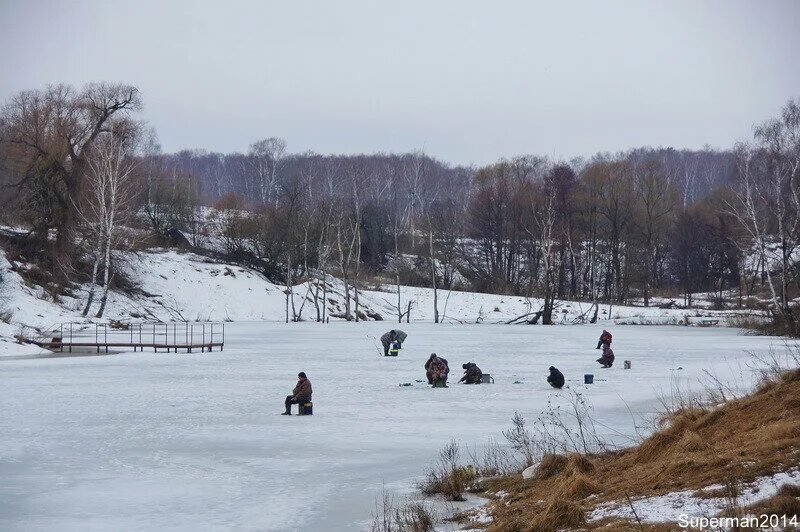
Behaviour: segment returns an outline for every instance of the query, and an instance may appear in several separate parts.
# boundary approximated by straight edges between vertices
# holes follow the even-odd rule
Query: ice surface
[[[622,327],[612,330],[618,366],[602,371],[594,361],[601,326],[542,326],[402,324],[409,337],[398,358],[379,356],[375,338],[392,326],[391,322],[327,324],[229,323],[225,351],[202,354],[127,353],[102,356],[0,360],[0,449],[0,529],[117,530],[171,529],[318,530],[355,530],[368,523],[381,487],[407,493],[442,446],[454,437],[466,446],[483,444],[490,436],[501,440],[515,410],[532,420],[552,401],[563,401],[564,391],[553,391],[545,381],[548,365],[556,365],[565,373],[569,386],[586,394],[607,438],[626,444],[635,424],[630,416],[656,412],[659,394],[669,395],[671,387],[699,388],[704,368],[740,389],[752,383],[748,351],[765,353],[771,345],[784,349],[781,339],[740,335],[736,329],[673,327]],[[461,362],[473,361],[495,377],[496,384],[432,389],[414,380],[424,378],[423,363],[432,350],[450,360],[452,381],[459,379]],[[314,385],[314,417],[278,416],[300,370],[305,371]],[[595,385],[583,386],[582,376],[594,372]],[[634,361],[632,370],[621,369],[625,358]]]

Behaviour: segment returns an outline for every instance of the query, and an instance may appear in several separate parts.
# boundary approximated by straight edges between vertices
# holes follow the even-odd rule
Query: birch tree
[[[278,201],[277,192],[277,177],[286,152],[286,142],[283,138],[272,137],[255,142],[250,145],[249,151],[251,166],[257,181],[259,198],[262,204],[272,203],[274,199],[276,206]]]
[[[95,317],[99,318],[103,316],[107,303],[109,289],[113,278],[113,269],[112,252],[120,241],[122,224],[130,217],[136,192],[134,174],[138,161],[134,156],[136,147],[134,135],[120,136],[110,133],[100,137],[87,160],[88,168],[88,189],[84,207],[80,210],[82,218],[87,224],[94,241],[94,256],[89,293],[83,312],[84,316],[88,315],[97,292],[101,290],[100,304]]]

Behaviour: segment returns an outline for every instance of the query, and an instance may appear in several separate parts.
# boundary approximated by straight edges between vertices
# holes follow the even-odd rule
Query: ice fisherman
[[[424,366],[429,384],[433,385],[435,381],[442,380],[446,382],[449,372],[449,368],[447,360],[432,353]]]
[[[402,344],[407,337],[406,333],[400,330],[390,330],[382,335],[380,339],[383,346],[384,356],[389,356],[390,347],[392,349],[396,348],[398,350],[402,348]]]
[[[482,372],[476,364],[472,362],[467,362],[469,363],[462,364],[462,368],[465,370],[464,374],[460,380],[458,381],[459,383],[463,382],[466,384],[480,384],[482,377]]]
[[[600,349],[604,345],[608,345],[609,348],[612,341],[612,337],[611,333],[604,329],[600,337],[596,349]]]
[[[553,366],[549,366],[549,375],[547,381],[553,388],[560,389],[564,386],[565,382],[564,375],[556,368]]]
[[[291,395],[287,396],[285,402],[285,412],[281,415],[291,415],[291,404],[303,404],[311,401],[312,395],[312,386],[304,371],[298,374],[298,381]]]
[[[615,357],[614,353],[610,346],[610,342],[602,344],[603,353],[601,357],[597,359],[597,362],[600,363],[603,368],[608,368],[612,367]]]

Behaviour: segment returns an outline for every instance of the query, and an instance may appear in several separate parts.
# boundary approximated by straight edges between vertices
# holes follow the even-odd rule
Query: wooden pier
[[[149,322],[131,323],[114,322],[109,324],[63,323],[57,327],[43,333],[39,338],[28,340],[34,344],[52,351],[67,352],[92,350],[109,352],[109,349],[132,349],[137,352],[152,348],[156,353],[160,350],[168,352],[184,351],[188,353],[195,351],[210,352],[217,348],[222,351],[224,347],[225,333],[225,324],[214,322],[184,322],[162,323]]]

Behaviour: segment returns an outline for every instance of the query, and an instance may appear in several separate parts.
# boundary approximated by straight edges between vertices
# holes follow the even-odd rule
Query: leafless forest
[[[135,86],[101,83],[77,87],[59,85],[19,93],[4,101],[0,122],[0,187],[4,245],[34,266],[32,275],[56,297],[81,282],[92,286],[84,314],[102,314],[108,287],[126,284],[114,267],[122,252],[149,246],[188,246],[258,269],[273,281],[290,285],[312,278],[322,287],[331,276],[341,279],[357,308],[359,288],[379,283],[415,285],[540,297],[545,300],[541,322],[550,324],[554,299],[569,299],[634,304],[691,305],[693,294],[709,293],[716,305],[766,309],[782,324],[794,324],[794,300],[800,292],[796,251],[800,238],[800,101],[787,101],[780,114],[755,125],[753,136],[726,150],[678,150],[667,147],[645,147],[560,161],[530,153],[500,160],[479,168],[452,165],[423,152],[331,155],[291,152],[291,143],[277,136],[254,141],[246,153],[213,153],[202,150],[161,153],[156,133],[141,120],[142,96]]]

